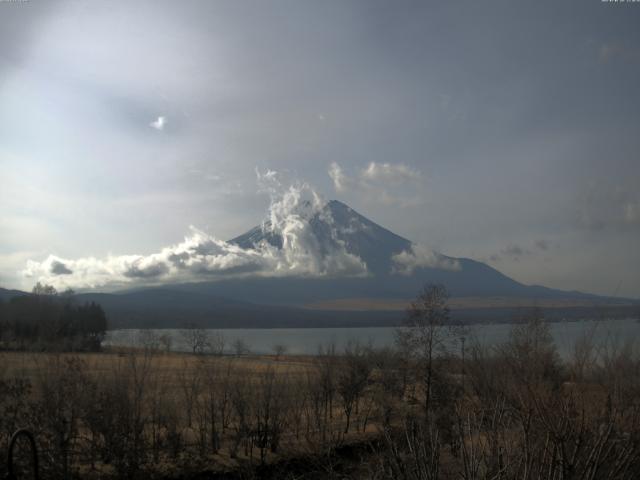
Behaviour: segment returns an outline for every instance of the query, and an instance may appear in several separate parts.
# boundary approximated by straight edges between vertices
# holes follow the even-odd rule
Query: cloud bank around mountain
[[[182,242],[163,248],[158,252],[146,255],[120,255],[103,258],[90,257],[71,259],[50,255],[43,261],[28,260],[26,267],[21,273],[24,277],[60,288],[115,288],[145,284],[150,285],[172,282],[200,281],[249,275],[264,276],[285,276],[289,275],[310,276],[362,276],[367,274],[366,264],[358,257],[348,252],[344,244],[338,237],[334,226],[331,245],[321,244],[312,232],[309,220],[319,214],[328,225],[334,225],[330,213],[323,209],[326,202],[311,186],[303,182],[295,182],[285,186],[279,174],[271,170],[263,174],[257,171],[259,188],[269,194],[271,200],[267,218],[261,227],[282,238],[282,249],[263,241],[253,248],[243,248],[215,237],[193,227]]]

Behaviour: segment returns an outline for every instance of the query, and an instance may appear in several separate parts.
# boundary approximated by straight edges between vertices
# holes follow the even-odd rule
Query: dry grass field
[[[35,432],[45,457],[44,464],[52,478],[72,474],[87,478],[171,477],[201,470],[216,472],[241,471],[248,465],[265,465],[288,458],[313,457],[330,445],[339,446],[365,440],[376,433],[372,399],[364,400],[364,384],[352,401],[358,402],[355,413],[350,413],[349,428],[345,429],[344,405],[339,402],[335,378],[326,378],[337,374],[337,356],[324,361],[308,356],[222,356],[167,353],[137,349],[114,349],[99,353],[0,352],[0,379],[6,382],[3,391],[9,392],[17,380],[25,388],[14,392],[14,398],[0,397],[0,408],[15,410],[14,422],[5,420],[0,446],[6,445],[8,432],[25,426]],[[60,440],[67,443],[60,449]]]
[[[114,349],[98,353],[60,353],[0,352],[0,452],[5,450],[10,433],[25,426],[35,434],[41,459],[42,479],[189,479],[194,478],[339,479],[476,480],[481,478],[634,480],[640,463],[640,358],[623,344],[607,351],[595,349],[586,338],[576,343],[573,357],[561,362],[546,323],[533,316],[528,323],[516,326],[506,342],[493,350],[469,344],[464,358],[446,356],[438,351],[441,330],[422,325],[406,331],[407,343],[385,351],[352,344],[339,353],[329,348],[315,356],[200,355],[168,353],[151,349]]]
[[[230,363],[237,369],[246,373],[258,375],[271,368],[276,374],[303,375],[310,370],[313,363],[313,357],[305,356],[288,356],[278,359],[274,355],[212,356],[195,355],[183,353],[163,353],[154,353],[151,357],[154,372],[172,378],[177,378],[182,375],[191,373],[205,362],[210,364],[225,365]],[[36,379],[42,375],[43,366],[67,359],[79,359],[85,364],[90,375],[98,377],[109,372],[122,369],[130,359],[131,355],[144,356],[144,351],[140,349],[110,348],[102,352],[96,353],[70,353],[26,352],[0,352],[0,372],[8,376],[18,375],[32,379]]]
[[[502,297],[454,297],[448,300],[451,310],[466,309],[491,309],[502,308],[523,309],[535,307],[546,308],[594,307],[594,301],[590,299],[568,298],[546,298]],[[388,299],[366,298],[346,298],[342,299],[316,302],[305,305],[305,308],[315,310],[340,311],[405,311],[411,303],[412,299]],[[598,304],[598,307],[617,306],[626,306],[631,305],[628,301],[622,301]]]

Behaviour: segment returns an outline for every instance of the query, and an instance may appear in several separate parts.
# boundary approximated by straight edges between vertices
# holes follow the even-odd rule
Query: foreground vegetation
[[[213,478],[227,471],[227,478],[509,479],[633,479],[640,470],[640,361],[629,344],[593,344],[595,332],[588,332],[576,343],[573,358],[560,361],[547,326],[535,311],[514,328],[507,342],[489,350],[464,337],[464,330],[447,327],[446,292],[436,287],[426,289],[410,309],[406,328],[399,331],[396,349],[376,350],[353,343],[340,353],[326,345],[313,357],[256,357],[165,353],[146,342],[146,349],[88,354],[7,352],[0,357],[0,451],[5,451],[11,431],[25,426],[35,433],[41,457],[42,478]],[[443,348],[457,338],[456,354]]]

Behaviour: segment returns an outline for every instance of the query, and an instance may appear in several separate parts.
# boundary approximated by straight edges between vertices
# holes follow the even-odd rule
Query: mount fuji
[[[465,321],[509,321],[522,307],[541,306],[549,318],[584,318],[592,315],[597,305],[598,315],[627,316],[637,312],[637,303],[624,299],[604,297],[573,291],[564,291],[533,285],[524,285],[481,262],[466,258],[451,257],[416,244],[380,226],[339,201],[333,200],[319,206],[307,201],[298,202],[294,209],[279,217],[273,214],[262,224],[226,242],[231,248],[245,252],[266,252],[286,260],[298,273],[261,272],[217,278],[213,280],[159,285],[111,293],[83,293],[76,296],[83,301],[96,301],[103,305],[113,327],[175,327],[190,323],[222,328],[354,326],[391,325],[400,323],[409,302],[426,283],[443,284],[450,293],[453,316]]]
[[[453,297],[517,297],[533,299],[596,299],[600,297],[575,291],[568,292],[539,286],[528,286],[510,278],[484,263],[470,259],[450,257],[413,243],[373,222],[343,203],[332,199],[323,208],[308,219],[311,235],[318,244],[321,255],[327,256],[337,249],[342,248],[348,253],[361,260],[366,267],[366,274],[353,276],[330,275],[316,278],[257,278],[192,285],[193,289],[210,291],[241,300],[272,304],[303,305],[312,302],[352,298],[393,299],[411,299],[425,283],[442,283]],[[283,248],[283,237],[271,229],[270,222],[262,224],[229,241],[245,249],[254,248],[263,241],[277,248]]]

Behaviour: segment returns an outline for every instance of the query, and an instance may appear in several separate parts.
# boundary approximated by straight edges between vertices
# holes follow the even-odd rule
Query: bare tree
[[[338,372],[337,387],[337,391],[341,399],[346,421],[344,433],[348,433],[350,427],[351,415],[354,409],[358,412],[360,399],[369,380],[372,368],[368,352],[362,346],[355,342],[349,342],[346,347],[342,359],[342,365]]]
[[[111,369],[102,376],[95,393],[96,407],[86,419],[94,435],[100,438],[102,461],[114,465],[119,478],[135,478],[147,461],[147,453],[148,438],[145,433],[151,418],[147,407],[149,379],[152,375],[152,357],[148,351],[143,355],[130,354],[120,357],[111,365]]]
[[[232,375],[232,368],[231,361],[214,359],[209,357],[204,359],[202,363],[202,370],[204,382],[203,388],[204,394],[199,397],[196,404],[199,423],[201,449],[205,451],[209,445],[213,452],[217,453],[220,447],[221,437],[224,432],[228,417],[230,388],[230,379]]]
[[[251,411],[253,402],[251,401],[250,386],[248,381],[246,375],[236,375],[232,380],[232,384],[230,387],[230,403],[233,415],[233,419],[231,423],[232,433],[229,445],[229,454],[231,458],[236,458],[241,445],[244,441],[245,447],[245,454],[249,454],[249,446],[248,437],[251,431]]]
[[[215,355],[223,355],[225,349],[226,343],[226,339],[221,332],[214,332],[210,337],[210,348],[211,352]]]
[[[337,364],[336,360],[337,356],[336,351],[336,347],[333,342],[324,347],[321,344],[318,349],[318,355],[315,362],[317,370],[317,377],[313,380],[319,389],[319,397],[322,413],[316,416],[322,435],[322,442],[326,441],[327,428],[330,424],[329,420],[333,420],[333,402],[336,391],[336,378]]]
[[[41,430],[50,456],[49,461],[52,472],[48,472],[49,475],[56,474],[64,479],[71,478],[71,457],[74,445],[78,440],[80,430],[82,397],[86,389],[85,365],[79,357],[62,357],[57,355],[48,361],[46,365],[39,365],[40,379],[39,383],[40,395],[36,410],[37,420]]]
[[[280,360],[281,357],[286,354],[287,350],[287,346],[283,344],[275,344],[272,346],[272,350],[275,356],[276,356],[276,360]]]
[[[403,397],[405,386],[405,380],[402,374],[404,370],[401,357],[399,353],[390,348],[386,348],[373,351],[371,355],[371,362],[377,374],[374,378],[374,383],[372,393],[372,399],[375,403],[382,421],[382,427],[387,428],[390,426],[393,414],[396,406]]]
[[[246,341],[240,338],[238,338],[232,343],[233,350],[237,356],[245,355],[249,353],[250,352],[250,348]]]
[[[140,330],[137,335],[136,342],[139,346],[146,350],[154,352],[158,351],[160,347],[160,339],[157,333],[151,330],[145,330]]]
[[[515,374],[515,379],[525,383],[538,383],[544,380],[550,380],[559,381],[560,367],[560,360],[548,324],[545,320],[541,310],[537,308],[533,308],[525,313],[520,322],[513,327],[510,333],[508,342],[501,347],[506,359],[506,366]]]
[[[454,332],[450,329],[451,325],[448,304],[449,295],[445,287],[441,285],[426,285],[407,310],[404,326],[396,331],[396,342],[400,348],[410,353],[418,362],[421,368],[424,400],[424,408],[426,415],[430,411],[432,396],[432,390],[434,378],[434,359],[437,354],[446,350],[446,341],[452,338]]]
[[[164,333],[159,336],[158,341],[162,348],[165,353],[169,353],[171,350],[172,342],[173,340],[171,335],[167,333]]]
[[[32,293],[36,296],[55,296],[58,294],[57,290],[53,286],[45,284],[44,285],[39,282],[38,281],[34,287],[33,286]]]
[[[284,406],[286,386],[286,378],[278,377],[270,366],[260,377],[252,392],[253,404],[252,413],[253,441],[259,449],[261,463],[265,463],[266,453],[268,448],[275,454],[278,450],[286,418]]]
[[[182,371],[178,376],[178,381],[183,396],[185,411],[187,418],[187,426],[191,429],[193,422],[193,418],[197,400],[201,393],[203,380],[201,363],[194,365],[189,362],[187,357],[185,357]]]
[[[192,323],[185,326],[181,331],[181,335],[184,342],[191,350],[193,354],[202,354],[211,347],[211,343],[208,331]]]

